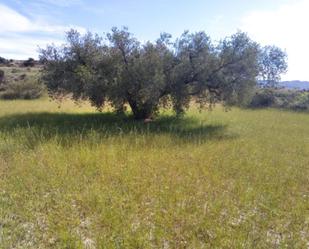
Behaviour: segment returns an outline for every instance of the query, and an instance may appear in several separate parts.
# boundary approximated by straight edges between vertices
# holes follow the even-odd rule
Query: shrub
[[[34,67],[36,63],[36,62],[33,58],[29,58],[29,59],[23,62],[23,65],[26,67]]]
[[[250,104],[250,107],[255,108],[268,107],[272,106],[275,102],[275,98],[272,90],[268,89],[263,89],[258,91],[257,91],[255,95],[254,95]]]
[[[0,57],[0,64],[7,64],[8,62],[8,60],[2,57]]]
[[[3,70],[0,69],[0,84],[4,82],[4,78],[5,74]]]
[[[290,108],[294,110],[309,110],[309,93],[307,92],[306,92],[299,94],[295,99],[295,100],[292,104],[291,102]]]
[[[15,68],[14,67],[11,71],[12,74],[20,73],[21,71],[21,69]]]
[[[6,84],[2,92],[0,92],[0,98],[5,99],[34,99],[38,98],[43,95],[44,89],[44,88],[42,84],[37,80],[25,79],[27,80],[21,81],[13,81]]]
[[[249,106],[253,108],[258,108],[269,107],[282,108],[294,110],[309,110],[309,92],[299,91],[295,90],[277,89],[259,89],[253,97]]]

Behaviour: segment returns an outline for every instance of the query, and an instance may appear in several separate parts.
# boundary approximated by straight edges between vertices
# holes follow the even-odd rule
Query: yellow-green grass
[[[309,114],[274,110],[242,110],[234,108],[226,113],[220,106],[211,112],[204,111],[200,113],[193,107],[183,119],[175,119],[168,113],[162,113],[154,123],[146,124],[123,117],[117,117],[110,113],[97,113],[87,104],[77,107],[67,100],[59,109],[58,104],[45,99],[33,101],[0,101],[0,248],[309,248]]]

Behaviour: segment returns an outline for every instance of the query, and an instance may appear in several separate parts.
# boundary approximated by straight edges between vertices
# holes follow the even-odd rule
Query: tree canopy
[[[286,54],[280,49],[276,47],[262,47],[257,43],[251,40],[245,33],[239,32],[216,43],[212,42],[210,37],[204,32],[191,33],[187,31],[173,41],[170,34],[164,33],[154,42],[141,43],[125,28],[121,29],[113,28],[110,33],[103,37],[89,33],[82,35],[73,29],[67,33],[67,43],[60,47],[52,45],[40,51],[40,59],[44,65],[42,77],[47,86],[51,97],[60,99],[68,94],[75,100],[88,100],[100,111],[107,103],[112,105],[117,112],[123,112],[127,103],[131,108],[135,119],[143,119],[151,117],[162,107],[171,106],[177,114],[183,113],[189,105],[190,101],[196,101],[201,107],[220,102],[227,104],[240,104],[246,101],[250,92],[261,78],[272,84],[280,79],[280,74],[286,71]]]

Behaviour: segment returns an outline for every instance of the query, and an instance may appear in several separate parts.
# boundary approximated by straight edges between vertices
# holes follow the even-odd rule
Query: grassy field
[[[211,112],[204,111],[200,113],[193,107],[183,119],[176,119],[164,112],[155,122],[148,124],[114,116],[109,113],[97,113],[87,105],[76,107],[72,102],[65,102],[60,109],[56,103],[42,99],[34,101],[0,101],[0,248],[189,248],[309,248],[309,114],[274,110],[241,110],[236,108],[226,112],[219,107]]]

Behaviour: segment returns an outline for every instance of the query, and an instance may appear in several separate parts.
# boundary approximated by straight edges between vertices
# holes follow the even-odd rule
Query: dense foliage
[[[3,57],[0,56],[0,64],[7,64],[8,62],[8,60]]]
[[[281,108],[295,110],[309,110],[309,91],[291,90],[282,89],[268,88],[263,88],[257,90],[249,104],[249,107],[258,108],[268,107]]]
[[[28,58],[27,60],[23,62],[23,66],[28,67],[34,67],[36,65],[36,61],[32,58]]]
[[[87,99],[96,107],[100,109],[107,103],[111,104],[117,112],[123,112],[127,103],[131,107],[135,119],[142,119],[152,117],[160,106],[167,106],[171,104],[177,114],[184,112],[191,100],[197,101],[201,107],[214,104],[219,101],[228,104],[241,104],[247,101],[259,78],[271,83],[277,81],[286,69],[286,55],[278,47],[262,47],[251,39],[244,33],[239,32],[215,44],[211,40],[204,32],[193,33],[185,32],[175,41],[171,41],[171,35],[164,33],[154,42],[149,42],[142,44],[125,28],[121,30],[114,28],[104,38],[88,33],[82,37],[78,32],[73,30],[67,33],[67,43],[61,47],[49,46],[41,51],[40,58],[44,65],[42,79],[46,84],[50,94],[54,98],[61,98],[66,95],[70,94],[74,100]]]

